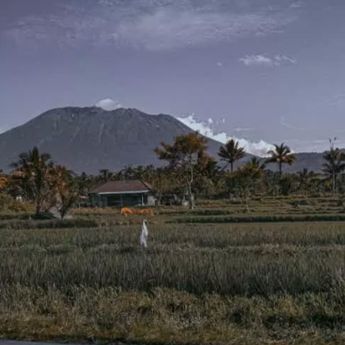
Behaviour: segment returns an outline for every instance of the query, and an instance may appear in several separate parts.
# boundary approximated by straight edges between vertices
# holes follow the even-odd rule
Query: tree
[[[55,204],[58,211],[62,220],[67,214],[67,213],[77,200],[79,195],[78,190],[78,185],[74,180],[71,172],[62,166],[55,166],[52,171],[51,184],[55,199]]]
[[[256,186],[258,181],[262,178],[265,172],[265,165],[262,161],[255,157],[252,158],[252,159],[239,168],[239,169],[235,174],[235,178],[238,186],[245,195],[249,193],[255,193]]]
[[[230,139],[226,144],[220,147],[218,154],[222,161],[224,161],[227,163],[225,167],[226,168],[230,163],[230,169],[231,173],[233,173],[234,167],[234,163],[239,160],[245,156],[245,152],[244,148],[239,146],[239,142],[232,139]]]
[[[322,170],[327,179],[330,179],[332,184],[332,192],[336,194],[337,188],[337,183],[338,175],[345,170],[345,153],[343,152],[338,148],[334,148],[334,146],[332,142],[331,145],[330,150],[325,152],[322,158],[326,161],[324,162]]]
[[[75,181],[77,185],[78,190],[78,194],[82,196],[87,196],[90,189],[93,183],[93,179],[84,172],[83,171],[80,175],[75,177]]]
[[[0,171],[0,191],[4,190],[7,186],[9,181],[7,176],[4,175],[2,171]]]
[[[49,154],[45,153],[40,153],[38,148],[34,147],[32,150],[25,153],[21,153],[17,162],[12,163],[12,167],[15,169],[14,174],[21,190],[22,194],[35,203],[36,216],[49,208],[48,204],[49,204],[51,196],[50,182],[51,172],[54,165]]]
[[[311,189],[313,183],[317,177],[317,173],[316,175],[313,171],[310,171],[306,168],[305,168],[301,171],[297,172],[297,177],[299,186],[298,187],[299,190],[305,192],[305,193],[309,190]]]
[[[296,160],[296,156],[292,153],[289,147],[283,143],[279,145],[274,145],[274,149],[267,152],[270,156],[271,157],[266,160],[267,163],[277,163],[278,167],[279,176],[281,179],[283,164],[285,164],[292,165],[295,161]]]
[[[194,205],[193,184],[194,180],[195,168],[198,164],[201,165],[205,164],[208,159],[208,156],[206,152],[207,146],[207,139],[196,133],[189,133],[189,134],[177,136],[173,144],[167,144],[162,142],[160,147],[156,148],[155,151],[159,159],[167,161],[170,169],[178,169],[184,178],[188,195],[189,208],[193,209]]]
[[[103,182],[107,182],[111,179],[113,175],[111,171],[108,170],[110,169],[103,169],[99,170],[99,179]]]
[[[157,199],[157,206],[161,206],[163,195],[168,194],[173,195],[178,192],[181,184],[179,180],[179,177],[176,171],[168,168],[169,167],[162,167],[156,169],[146,181],[151,183],[155,192]],[[171,197],[170,200],[174,200]]]

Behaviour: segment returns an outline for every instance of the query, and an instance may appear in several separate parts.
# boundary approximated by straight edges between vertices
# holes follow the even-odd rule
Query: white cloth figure
[[[148,234],[147,221],[145,220],[143,220],[141,231],[140,238],[140,244],[142,247],[147,248],[147,243],[149,232]]]

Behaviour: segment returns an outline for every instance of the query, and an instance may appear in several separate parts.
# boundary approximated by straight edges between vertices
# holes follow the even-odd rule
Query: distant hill
[[[283,166],[283,171],[286,172],[291,172],[289,173],[301,171],[306,168],[310,171],[318,172],[322,170],[322,165],[324,162],[323,157],[323,153],[311,152],[305,152],[301,153],[297,153],[295,154],[297,159],[296,160],[293,165],[290,166],[286,165]],[[273,170],[273,171],[277,171],[277,165],[272,163],[267,165],[267,168]]]
[[[65,165],[76,172],[96,173],[101,169],[117,170],[129,165],[137,165],[160,164],[153,151],[162,141],[170,143],[178,135],[190,133],[192,130],[173,117],[168,115],[161,114],[157,115],[149,115],[135,109],[126,109],[122,108],[112,111],[108,111],[95,107],[66,107],[49,110],[23,125],[8,131],[0,135],[0,168],[8,170],[9,164],[17,159],[19,153],[27,151],[37,145],[41,151],[50,153],[56,162]],[[211,154],[215,155],[221,144],[209,138],[209,150]]]
[[[23,125],[10,130],[0,135],[0,168],[8,172],[11,163],[17,159],[19,153],[28,151],[37,145],[42,152],[47,152],[51,154],[55,162],[65,165],[76,172],[96,173],[101,169],[119,170],[127,166],[145,165],[152,164],[156,165],[161,164],[153,151],[162,141],[169,143],[178,135],[190,133],[192,130],[172,116],[164,114],[150,115],[135,109],[128,109],[122,108],[111,111],[106,111],[97,107],[64,107],[50,110],[40,115]],[[322,153],[297,153],[298,160],[292,167],[284,166],[284,171],[298,171],[306,168],[316,171],[321,170],[322,160]],[[216,157],[221,143],[208,138],[209,153]],[[268,168],[275,169],[275,165],[271,164]],[[248,155],[242,161],[246,160],[253,155]]]
[[[323,153],[311,152],[305,152],[303,153],[297,153],[296,155],[297,159],[295,163],[291,166],[289,167],[285,167],[286,171],[292,172],[299,171],[303,170],[305,168],[309,169],[308,170],[317,172],[321,170],[322,169],[322,165],[324,162],[323,157]]]

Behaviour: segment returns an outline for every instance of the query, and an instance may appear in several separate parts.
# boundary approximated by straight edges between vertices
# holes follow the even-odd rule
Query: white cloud
[[[262,157],[267,156],[267,152],[272,149],[274,146],[262,140],[255,142],[242,138],[233,137],[224,132],[215,133],[215,131],[211,128],[211,124],[209,121],[205,122],[199,121],[193,114],[186,117],[177,117],[178,120],[190,128],[209,138],[213,139],[222,143],[226,143],[228,140],[233,139],[237,140],[241,146],[245,148],[246,152]]]
[[[289,65],[296,64],[297,60],[291,57],[284,55],[276,55],[272,57],[259,54],[257,55],[246,55],[238,60],[246,66],[257,66],[272,67],[276,67],[284,65]]]
[[[45,17],[32,16],[24,17],[8,30],[7,34],[18,42],[24,43],[32,39],[39,41],[53,42],[58,45],[71,45],[82,42],[95,45],[122,45],[153,50],[165,50],[176,49],[191,46],[198,46],[209,43],[230,41],[240,37],[263,35],[280,32],[287,25],[296,19],[295,14],[281,10],[273,12],[263,8],[248,9],[246,12],[237,10],[228,4],[221,6],[215,3],[211,4],[207,1],[202,2],[184,1],[179,2],[171,1],[140,1],[140,6],[134,1],[120,1],[102,0],[86,7],[82,2],[74,2],[73,5],[63,6],[63,12],[50,14]]]
[[[259,33],[266,34],[273,32],[284,24],[276,18],[262,14],[243,14],[200,12],[189,10],[179,11],[175,9],[167,8],[160,8],[152,13],[147,14],[140,17],[135,20],[121,23],[115,32],[113,37],[115,41],[128,43],[140,47],[144,47],[150,50],[166,50],[188,46],[201,45],[207,42],[228,41],[242,36],[246,36]]]
[[[290,6],[290,8],[294,9],[298,9],[302,7],[303,7],[304,3],[301,1],[297,1],[293,2]]]
[[[342,93],[338,93],[331,97],[326,101],[326,103],[332,106],[335,106],[340,108],[344,108],[345,104],[345,92],[340,92]]]
[[[269,67],[273,66],[273,62],[272,59],[262,55],[247,55],[244,57],[239,59],[240,62],[247,66],[260,66],[258,65],[269,66]]]
[[[105,99],[100,100],[94,105],[101,108],[107,111],[109,111],[117,109],[122,107],[120,103],[117,101],[112,100],[114,99],[107,98]]]
[[[294,58],[284,55],[276,55],[274,58],[275,63],[279,65],[286,64],[296,64],[297,62],[298,61]]]

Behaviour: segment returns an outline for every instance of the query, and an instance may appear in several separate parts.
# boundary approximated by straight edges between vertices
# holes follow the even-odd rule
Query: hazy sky
[[[0,0],[0,128],[3,130],[22,123],[50,108],[71,105],[89,106],[104,98],[110,98],[126,107],[134,107],[150,113],[166,113],[181,117],[194,113],[196,117],[229,134],[255,141],[264,140],[269,143],[288,142],[294,150],[320,150],[327,147],[329,137],[337,136],[339,145],[345,145],[345,0],[74,0]]]

